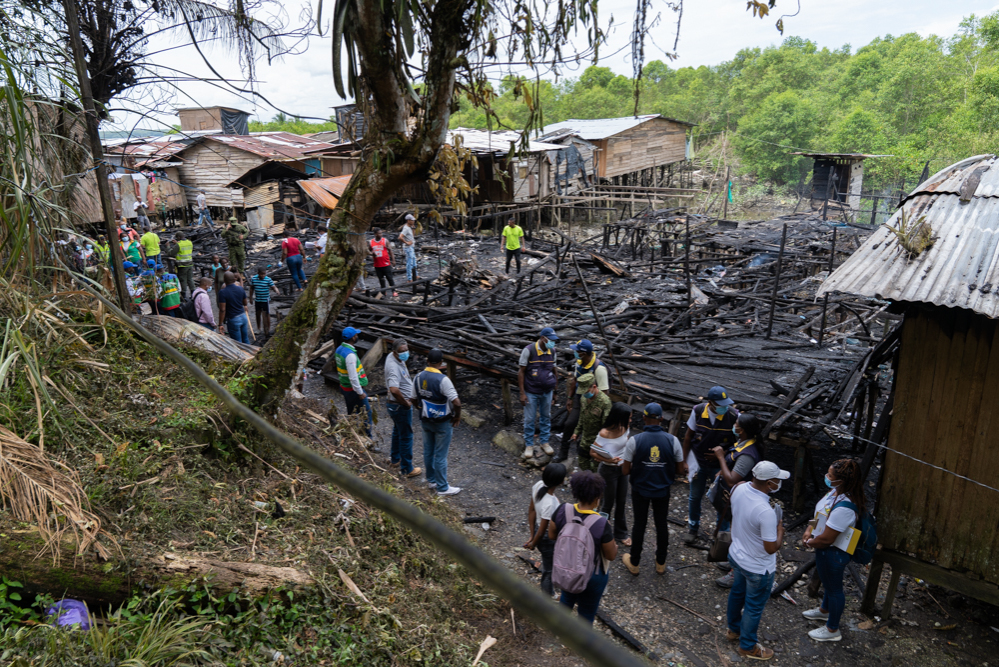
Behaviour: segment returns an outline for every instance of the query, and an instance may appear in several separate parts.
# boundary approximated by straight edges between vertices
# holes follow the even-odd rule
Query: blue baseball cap
[[[587,339],[583,339],[574,344],[570,345],[570,349],[573,351],[584,352],[592,352],[594,349],[592,342]]]
[[[728,406],[734,404],[734,401],[728,397],[726,388],[720,386],[714,386],[709,391],[707,395],[708,400],[720,406]]]
[[[342,335],[342,339],[345,341],[352,339],[355,336],[363,332],[362,331],[353,327],[349,326],[343,330]]]
[[[147,262],[147,266],[154,267],[155,267],[156,263],[154,259],[148,259]]]
[[[663,414],[662,408],[660,404],[653,402],[649,403],[645,406],[644,415],[648,417],[662,418]]]
[[[559,339],[553,328],[549,327],[545,327],[540,331],[540,336],[544,337],[552,341],[558,341]]]
[[[129,261],[124,261],[123,264],[123,268],[128,269],[132,269],[136,268],[136,264]]]

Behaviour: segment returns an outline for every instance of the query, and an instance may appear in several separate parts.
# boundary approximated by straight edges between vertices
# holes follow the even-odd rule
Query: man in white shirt
[[[783,542],[784,530],[779,514],[770,504],[769,496],[781,488],[782,481],[789,478],[791,474],[769,461],[762,461],[753,468],[753,480],[735,485],[731,493],[732,517],[732,542],[729,552],[729,559],[735,574],[733,585],[729,595],[727,609],[728,641],[739,641],[738,656],[767,661],[774,656],[773,650],[762,646],[757,640],[757,632],[763,610],[771,595],[776,569],[776,553]]]
[[[416,222],[415,217],[411,214],[405,215],[405,223],[398,237],[404,246],[404,252],[406,260],[406,267],[407,281],[414,281],[418,280],[416,255],[415,250],[415,238],[414,229]]]
[[[207,203],[205,191],[201,190],[197,197],[197,204],[199,216],[198,220],[195,226],[200,226],[204,222],[212,229],[214,229]]]
[[[135,212],[138,226],[144,231],[148,231],[151,230],[151,225],[147,213],[148,207],[143,201],[138,200],[133,203],[133,211]]]

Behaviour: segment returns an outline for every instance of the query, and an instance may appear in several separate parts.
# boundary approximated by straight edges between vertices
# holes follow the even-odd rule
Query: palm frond
[[[40,448],[25,441],[0,425],[0,498],[15,519],[36,524],[45,543],[40,556],[50,553],[54,561],[58,561],[61,541],[68,532],[76,536],[77,554],[83,554],[92,546],[102,558],[108,557],[109,551],[98,539],[108,535],[102,530],[100,518],[90,510],[86,495],[75,472],[60,462],[47,456]]]

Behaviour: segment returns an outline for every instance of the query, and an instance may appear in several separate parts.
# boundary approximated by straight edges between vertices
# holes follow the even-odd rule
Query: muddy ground
[[[819,644],[805,635],[813,626],[801,618],[801,612],[818,604],[806,592],[807,577],[789,592],[797,604],[773,597],[764,612],[759,639],[776,652],[772,664],[792,666],[843,665],[978,665],[999,664],[992,652],[999,648],[999,609],[903,577],[891,620],[869,619],[859,613],[861,590],[846,576],[847,609],[842,622],[843,642]],[[706,551],[683,545],[683,525],[670,526],[669,573],[657,577],[652,566],[655,540],[654,527],[650,518],[641,573],[635,578],[618,559],[612,566],[611,579],[601,605],[602,610],[655,654],[657,665],[723,665],[745,662],[725,639],[725,611],[727,592],[714,583],[722,573],[706,560]],[[520,464],[518,457],[490,443],[498,430],[522,431],[519,410],[512,425],[504,426],[499,387],[494,381],[459,373],[456,386],[466,411],[485,420],[477,429],[464,422],[455,429],[449,460],[449,482],[464,489],[448,500],[469,516],[496,516],[486,531],[481,524],[466,524],[469,535],[501,562],[531,581],[540,581],[539,573],[521,557],[541,562],[538,553],[521,549],[528,537],[527,514],[530,488],[540,477],[540,470]],[[558,667],[584,664],[549,634],[529,626],[520,626],[515,637],[507,621],[504,628],[482,628],[502,640],[489,661],[491,665],[553,665]],[[801,528],[789,533],[778,560],[780,581],[808,556],[800,547]],[[319,377],[310,374],[305,387],[306,396],[334,400],[342,410],[343,400]],[[375,432],[386,462],[392,424],[385,413],[383,396],[373,404],[382,418]],[[680,482],[673,491],[670,515],[680,525],[686,520],[687,485]],[[414,465],[422,467],[422,434],[415,423]],[[373,396],[381,389],[381,368],[368,370]],[[787,469],[789,453],[775,447],[769,456]],[[713,517],[702,517],[702,531],[713,531]],[[790,484],[777,497],[790,505]],[[890,568],[886,567],[880,596],[882,600]],[[571,499],[567,486],[558,496],[562,501]],[[596,629],[611,635],[611,631],[598,621]],[[410,361],[411,371],[416,370],[423,359]],[[843,454],[832,451],[829,460]],[[573,470],[574,456],[567,462]]]

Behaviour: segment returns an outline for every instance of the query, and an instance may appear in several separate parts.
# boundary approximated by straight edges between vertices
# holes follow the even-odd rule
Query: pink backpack
[[[553,558],[553,581],[561,590],[573,593],[579,593],[585,590],[596,568],[597,560],[596,545],[590,529],[602,518],[599,514],[592,514],[583,519],[577,515],[570,504],[564,504],[562,508],[565,524],[556,540]]]

